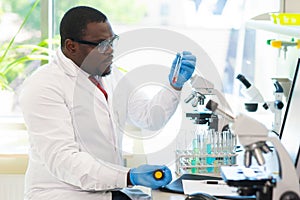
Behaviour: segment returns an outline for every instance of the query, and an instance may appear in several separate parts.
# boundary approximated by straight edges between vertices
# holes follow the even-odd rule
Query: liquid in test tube
[[[182,55],[180,54],[179,54],[176,64],[173,75],[172,82],[173,84],[176,83],[179,75],[181,64],[182,59]]]

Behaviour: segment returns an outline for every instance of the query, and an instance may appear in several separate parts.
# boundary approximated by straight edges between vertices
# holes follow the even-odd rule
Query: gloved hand
[[[130,180],[133,185],[139,185],[152,188],[153,189],[158,189],[158,188],[166,185],[171,182],[172,178],[171,172],[169,168],[167,166],[163,165],[149,165],[145,164],[140,166],[136,168],[132,168],[129,172],[129,174]],[[160,170],[164,173],[162,178],[158,180],[154,178],[154,173],[156,170]]]
[[[177,89],[181,89],[186,81],[190,79],[194,71],[196,63],[196,57],[189,52],[187,51],[183,51],[182,54],[182,59],[179,73],[177,81],[174,84],[172,81],[173,76],[178,58],[179,58],[179,54],[177,54],[175,59],[172,64],[171,70],[169,76],[169,81],[172,86]]]

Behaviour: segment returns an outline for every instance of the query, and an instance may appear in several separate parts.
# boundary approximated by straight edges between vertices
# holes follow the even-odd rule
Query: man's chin
[[[101,77],[104,77],[111,74],[111,66],[110,66],[102,73]]]

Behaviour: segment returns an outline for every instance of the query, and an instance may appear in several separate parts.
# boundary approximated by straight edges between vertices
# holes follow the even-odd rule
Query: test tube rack
[[[237,139],[229,130],[225,131],[218,132],[213,129],[198,129],[192,142],[191,150],[184,150],[176,149],[176,173],[180,175],[184,173],[203,174],[211,174],[220,175],[220,166],[229,166],[236,165],[236,159],[237,155],[235,150]]]
[[[178,175],[187,174],[187,173],[192,174],[207,174],[220,176],[220,167],[223,166],[231,166],[236,165],[236,159],[237,155],[236,153],[218,154],[204,154],[200,152],[196,152],[193,150],[176,150],[176,172]]]

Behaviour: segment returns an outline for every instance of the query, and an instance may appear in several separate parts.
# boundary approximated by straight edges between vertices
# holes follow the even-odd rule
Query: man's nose
[[[114,50],[113,46],[112,45],[108,45],[106,50],[105,53],[106,54],[113,54]]]

